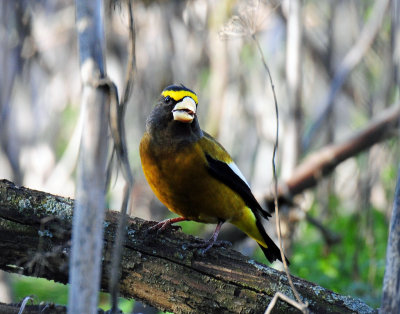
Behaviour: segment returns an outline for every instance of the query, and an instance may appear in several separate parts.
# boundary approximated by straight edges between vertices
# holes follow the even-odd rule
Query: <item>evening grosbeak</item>
[[[146,179],[159,200],[171,211],[181,217],[164,220],[156,225],[152,229],[164,230],[168,225],[179,221],[190,220],[205,223],[212,223],[217,224],[214,234],[206,244],[205,252],[212,247],[216,240],[220,229],[224,222],[230,222],[256,241],[260,246],[266,257],[271,263],[276,260],[282,261],[279,249],[267,234],[262,224],[261,216],[267,219],[272,215],[261,207],[253,195],[245,178],[224,148],[215,139],[200,128],[196,113],[198,102],[197,95],[191,90],[183,86],[172,85],[163,90],[159,101],[155,106],[147,120],[146,129],[140,144],[140,155],[142,166]]]

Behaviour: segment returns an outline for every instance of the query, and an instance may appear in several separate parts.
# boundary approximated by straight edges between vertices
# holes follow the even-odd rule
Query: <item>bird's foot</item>
[[[210,248],[215,247],[229,247],[233,244],[231,242],[222,240],[216,241],[212,238],[208,240],[195,239],[200,243],[190,243],[185,245],[186,248],[194,248],[198,249],[198,253],[201,255],[205,255]]]
[[[180,217],[176,217],[178,218],[167,219],[155,224],[146,230],[149,232],[153,232],[156,231],[158,235],[158,233],[162,232],[169,227],[174,230],[180,230],[182,226],[178,226],[172,225],[174,223],[187,220],[186,218]]]
[[[224,221],[220,221],[217,226],[213,234],[209,240],[205,241],[204,240],[200,240],[201,243],[192,243],[187,245],[187,247],[192,248],[201,248],[199,251],[200,255],[204,255],[210,248],[214,246],[219,247],[226,247],[230,245],[231,245],[231,243],[227,241],[217,241],[217,238],[221,227]]]

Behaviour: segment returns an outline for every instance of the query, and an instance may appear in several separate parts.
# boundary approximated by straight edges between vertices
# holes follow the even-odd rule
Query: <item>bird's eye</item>
[[[166,96],[164,100],[165,102],[169,102],[171,99],[171,97],[170,96]]]

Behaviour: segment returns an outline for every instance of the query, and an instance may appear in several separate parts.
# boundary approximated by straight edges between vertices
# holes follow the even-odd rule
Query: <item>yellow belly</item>
[[[240,219],[243,210],[246,206],[242,198],[228,187],[210,175],[208,171],[206,157],[198,144],[193,144],[173,151],[169,148],[161,150],[157,149],[157,154],[151,145],[148,135],[145,135],[140,146],[140,152],[143,170],[149,184],[156,195],[165,206],[174,213],[189,219],[200,222],[215,223],[219,220],[227,221]]]
[[[183,148],[175,149],[168,147],[154,149],[150,141],[150,136],[146,133],[142,139],[140,146],[140,155],[144,174],[152,190],[162,203],[171,211],[181,216],[194,221],[206,223],[216,223],[221,220],[232,223],[260,244],[266,248],[265,242],[256,225],[256,219],[252,211],[238,194],[209,174],[207,167],[207,161],[203,151],[198,143]]]

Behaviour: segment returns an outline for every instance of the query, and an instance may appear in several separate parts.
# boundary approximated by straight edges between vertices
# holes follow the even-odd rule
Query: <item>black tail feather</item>
[[[256,223],[257,227],[263,238],[267,246],[267,248],[266,248],[259,244],[265,256],[268,260],[271,264],[272,263],[276,260],[282,261],[280,250],[276,244],[273,241],[267,234],[261,222],[260,218],[256,216]],[[285,255],[285,259],[288,266],[290,265],[290,264],[289,260],[288,260]]]
[[[270,263],[272,263],[276,260],[278,260],[282,262],[280,251],[278,247],[272,242],[272,246],[270,246],[267,248],[266,248],[259,244],[260,248],[261,248],[266,258],[267,258]],[[291,264],[285,255],[285,259],[288,266]]]

